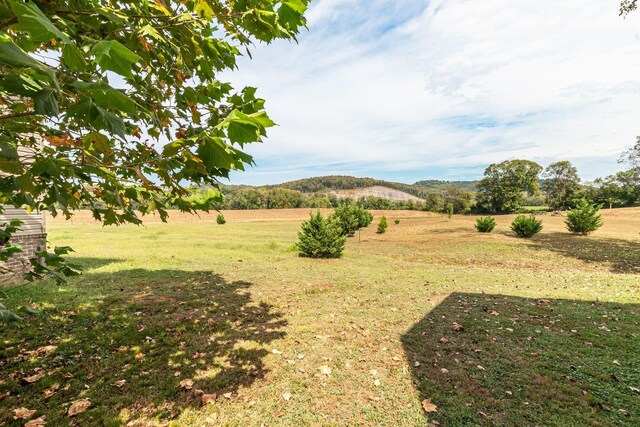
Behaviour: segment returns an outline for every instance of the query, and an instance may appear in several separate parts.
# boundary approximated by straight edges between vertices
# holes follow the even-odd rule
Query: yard
[[[31,419],[43,416],[47,425],[188,425],[287,426],[316,425],[457,426],[482,425],[631,426],[640,422],[640,209],[604,210],[605,226],[588,238],[568,235],[560,217],[543,216],[544,231],[528,241],[513,237],[508,228],[512,216],[498,217],[498,227],[491,235],[474,232],[474,217],[398,211],[384,212],[390,222],[386,235],[375,234],[375,223],[349,240],[343,258],[335,260],[299,259],[293,247],[301,220],[308,216],[308,210],[226,212],[227,225],[216,225],[215,214],[198,217],[175,214],[167,225],[152,220],[144,227],[103,228],[81,213],[71,222],[48,219],[50,242],[73,247],[86,273],[61,287],[48,283],[4,288],[6,306],[32,305],[42,311],[0,331],[0,425],[23,425],[26,421],[13,419],[15,408],[36,410]],[[70,402],[87,398],[92,404],[84,413],[68,417]]]

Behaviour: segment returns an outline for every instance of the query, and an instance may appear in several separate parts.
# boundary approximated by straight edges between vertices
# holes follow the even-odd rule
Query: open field
[[[489,235],[474,232],[475,217],[438,215],[412,211],[385,211],[390,226],[386,234],[375,234],[379,211],[373,224],[349,240],[343,258],[335,260],[300,259],[292,248],[301,219],[308,217],[308,210],[225,212],[227,225],[215,225],[215,214],[197,217],[175,214],[170,225],[149,221],[146,227],[102,228],[87,217],[78,216],[71,222],[48,220],[51,243],[72,246],[86,272],[66,285],[35,284],[4,288],[6,306],[34,305],[43,311],[0,331],[0,425],[24,425],[24,421],[12,419],[14,408],[31,408],[50,425],[99,425],[374,426],[472,425],[635,426],[640,424],[640,208],[604,211],[605,226],[588,238],[568,235],[559,216],[543,215],[544,231],[528,241],[512,237],[508,225],[514,216],[499,216],[497,229]],[[93,405],[85,412],[70,419],[66,413],[70,402],[87,397]],[[196,390],[217,395],[204,407]],[[422,404],[427,398],[439,408],[427,414]],[[181,388],[180,381],[193,378],[193,389]],[[464,329],[453,331],[454,322]]]

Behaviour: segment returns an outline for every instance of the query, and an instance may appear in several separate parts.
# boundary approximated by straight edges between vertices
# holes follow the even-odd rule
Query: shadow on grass
[[[556,252],[564,256],[578,259],[586,262],[607,265],[612,273],[640,273],[640,243],[628,240],[574,235],[567,233],[546,233],[535,237],[532,241],[535,248]]]
[[[640,362],[638,325],[640,321],[640,304],[622,304],[567,300],[538,300],[500,295],[453,293],[404,335],[402,342],[421,401],[429,398],[439,409],[427,415],[432,425],[457,426],[475,425],[498,426],[534,425],[557,426],[637,426],[640,419]],[[461,331],[453,331],[453,322],[463,326]]]
[[[24,406],[38,411],[33,418],[46,414],[47,425],[68,425],[67,404],[79,398],[88,398],[92,403],[91,408],[75,418],[80,425],[119,425],[142,417],[165,421],[177,417],[185,408],[202,404],[197,389],[221,399],[223,394],[236,392],[262,378],[268,372],[262,360],[269,352],[265,345],[285,335],[286,320],[268,304],[254,301],[248,290],[252,284],[242,281],[228,282],[218,275],[203,271],[195,272],[133,269],[111,274],[89,272],[62,288],[51,286],[37,288],[33,285],[7,290],[11,298],[24,304],[32,300],[42,303],[43,312],[7,329],[0,330],[0,342],[5,342],[0,351],[0,397],[9,392],[0,405],[0,425],[22,425],[12,419],[12,409]],[[109,260],[83,260],[83,265],[93,267],[106,264]],[[186,379],[193,379],[193,387],[189,390],[179,384]],[[42,376],[31,383],[26,378],[33,375]]]

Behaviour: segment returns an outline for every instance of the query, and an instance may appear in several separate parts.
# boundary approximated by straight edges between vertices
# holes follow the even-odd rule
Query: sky
[[[313,0],[307,15],[309,29],[303,29],[297,43],[284,41],[253,46],[251,58],[241,58],[238,69],[223,77],[239,88],[246,85],[258,87],[258,96],[265,98],[267,111],[279,126],[269,130],[269,138],[262,144],[253,144],[246,149],[254,158],[256,166],[231,175],[232,184],[272,184],[306,177],[337,174],[377,178],[410,183],[423,179],[467,180],[480,178],[488,164],[518,158],[533,160],[544,166],[558,160],[571,160],[585,181],[621,170],[617,160],[623,150],[633,144],[640,133],[640,11],[624,19],[618,15],[618,0],[421,0]]]

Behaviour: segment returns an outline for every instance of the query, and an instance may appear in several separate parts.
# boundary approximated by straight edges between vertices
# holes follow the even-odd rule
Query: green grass
[[[300,258],[291,250],[301,221],[236,222],[227,214],[228,223],[150,224],[146,227],[103,228],[89,224],[52,224],[49,238],[57,245],[72,245],[86,273],[61,287],[48,283],[7,287],[3,303],[13,309],[30,304],[43,311],[0,331],[0,425],[23,425],[13,418],[13,408],[26,407],[37,411],[33,418],[44,415],[49,425],[211,425],[360,425],[421,426],[432,420],[447,426],[487,425],[634,426],[640,418],[640,351],[639,245],[636,238],[637,210],[625,216],[605,218],[605,227],[590,237],[574,237],[562,231],[562,218],[543,218],[545,229],[531,241],[511,237],[507,227],[512,217],[498,217],[498,227],[490,235],[474,232],[474,217],[420,218],[389,212],[390,228],[381,236],[371,226],[348,242],[344,257],[335,261]],[[88,397],[93,406],[72,420],[66,414],[70,401]],[[218,395],[214,402],[203,407],[195,390]],[[437,412],[425,414],[420,403],[428,398],[439,407]],[[180,388],[181,379],[194,379],[193,390]],[[35,374],[43,376],[30,384],[24,379]],[[452,331],[454,321],[464,326],[464,331]],[[329,376],[322,373],[324,365],[331,369]],[[112,384],[125,379],[121,388]]]

